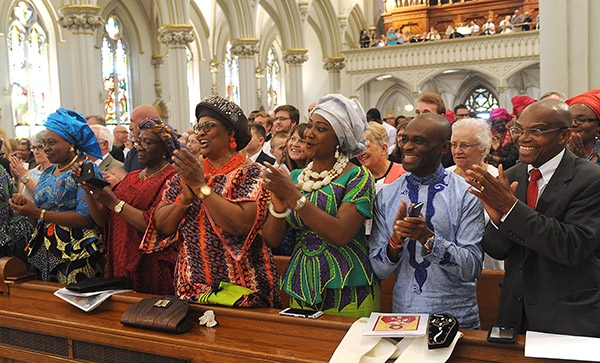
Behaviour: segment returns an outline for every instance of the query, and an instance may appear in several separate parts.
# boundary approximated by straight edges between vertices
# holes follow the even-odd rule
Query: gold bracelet
[[[46,210],[44,209],[42,209],[40,213],[39,219],[42,221],[44,221],[44,217]]]

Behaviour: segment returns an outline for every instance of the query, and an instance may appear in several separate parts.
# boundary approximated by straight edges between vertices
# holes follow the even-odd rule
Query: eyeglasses
[[[140,140],[138,143],[138,147],[142,147],[143,149],[147,149],[152,145],[160,143],[160,141],[149,141],[143,140],[145,141]]]
[[[206,133],[212,129],[213,128],[217,126],[217,121],[207,120],[200,123],[197,123],[194,127],[194,133],[197,134],[202,130]]]
[[[519,137],[524,134],[527,134],[533,137],[540,137],[544,134],[548,133],[562,130],[569,129],[569,127],[563,127],[546,130],[541,130],[536,128],[532,129],[525,130],[520,127],[512,127],[509,129],[512,137]]]
[[[451,145],[452,149],[456,149],[457,148],[464,151],[465,150],[479,145],[479,143],[470,144],[468,143],[458,143],[452,142]]]
[[[277,121],[281,121],[288,120],[292,119],[289,117],[277,117],[273,120]]]
[[[579,125],[590,122],[598,121],[598,118],[588,118],[584,116],[577,116],[579,117],[575,117],[571,120],[575,123]]]
[[[42,149],[43,151],[44,147],[43,145],[33,145],[30,150],[31,152],[35,152],[37,150],[41,151]]]

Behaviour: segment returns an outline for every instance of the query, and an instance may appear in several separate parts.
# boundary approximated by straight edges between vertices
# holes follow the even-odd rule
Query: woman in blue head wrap
[[[91,214],[97,224],[104,227],[104,239],[106,255],[106,277],[124,277],[131,281],[133,289],[137,292],[166,295],[174,293],[173,273],[178,252],[175,248],[167,248],[163,251],[151,254],[142,254],[139,248],[142,237],[167,185],[166,182],[170,180],[176,172],[168,161],[174,151],[180,147],[176,133],[172,127],[158,118],[150,117],[140,123],[140,130],[137,151],[139,164],[146,165],[144,169],[131,171],[111,190],[107,186],[103,189],[84,182]],[[76,167],[74,172],[77,176],[80,170]]]
[[[35,189],[33,202],[22,194],[14,194],[11,205],[17,214],[25,216],[33,223],[38,223],[38,232],[44,240],[40,245],[30,246],[28,260],[38,271],[42,280],[56,281],[65,284],[79,281],[91,277],[101,277],[104,271],[102,247],[95,229],[95,225],[90,215],[84,189],[79,188],[71,170],[72,165],[85,159],[83,153],[102,158],[97,139],[82,115],[74,111],[61,108],[49,116],[45,123],[46,129],[44,136],[44,150],[49,161],[54,164],[44,170]],[[101,174],[94,163],[96,174]]]

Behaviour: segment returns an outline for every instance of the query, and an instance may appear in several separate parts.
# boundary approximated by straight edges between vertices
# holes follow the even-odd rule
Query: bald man
[[[469,191],[469,185],[457,174],[445,170],[441,163],[443,155],[450,150],[451,126],[444,116],[430,112],[419,115],[406,126],[401,142],[404,168],[409,172],[379,191],[375,200],[373,229],[369,239],[370,261],[375,272],[382,281],[394,272],[395,280],[393,295],[393,312],[430,314],[438,312],[447,312],[458,318],[461,328],[478,329],[480,325],[476,293],[476,280],[482,271],[483,257],[481,242],[484,231],[484,220],[483,207]],[[423,202],[422,212],[418,216],[410,217],[407,212],[408,206]]]
[[[131,115],[129,129],[132,140],[137,143],[139,136],[139,126],[142,121],[150,117],[160,118],[158,112],[154,106],[150,104],[142,104],[134,109]],[[137,150],[135,147],[128,152],[125,158],[123,169],[127,172],[143,169],[145,166],[140,164],[138,161],[138,155]]]
[[[484,250],[493,258],[505,260],[505,272],[500,299],[497,323],[516,327],[522,334],[529,330],[551,333],[600,337],[600,202],[600,168],[583,158],[579,158],[565,147],[571,132],[572,114],[567,104],[557,100],[548,99],[528,105],[510,130],[512,138],[519,149],[520,162],[505,172],[500,165],[498,180],[478,166],[467,172],[472,194],[476,195],[483,204],[492,221],[486,228],[483,244]]]

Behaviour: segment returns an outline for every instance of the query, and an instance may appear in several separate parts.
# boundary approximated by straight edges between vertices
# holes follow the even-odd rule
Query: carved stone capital
[[[151,63],[155,68],[159,68],[164,64],[164,60],[163,56],[159,54],[156,54],[152,56]]]
[[[182,48],[186,46],[194,40],[193,27],[188,24],[171,24],[169,25],[161,26],[158,30],[159,35],[158,36],[159,41],[166,44],[168,47],[175,48]]]
[[[245,57],[251,57],[259,52],[258,44],[260,39],[252,38],[238,38],[231,40],[231,51],[234,56]]]
[[[91,34],[99,27],[103,26],[105,21],[100,15],[100,7],[93,5],[69,5],[60,7],[58,11],[62,14],[59,19],[59,23],[62,27],[67,29],[74,33]]]
[[[324,62],[323,68],[328,71],[331,72],[338,72],[345,68],[345,57],[340,56],[338,57],[328,57],[323,60]]]
[[[283,55],[283,60],[286,64],[293,65],[301,65],[308,60],[307,54],[308,50],[303,48],[298,48],[294,49],[290,49],[284,50]]]
[[[219,72],[220,67],[220,63],[215,61],[211,61],[209,65],[210,72],[211,74],[215,74]]]
[[[298,4],[299,11],[301,19],[303,23],[306,22],[308,14],[309,4],[309,2],[307,1],[299,1]]]

